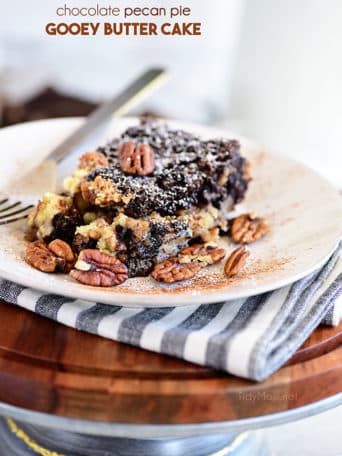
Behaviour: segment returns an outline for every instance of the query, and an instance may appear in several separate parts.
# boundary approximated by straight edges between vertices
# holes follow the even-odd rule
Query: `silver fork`
[[[3,225],[11,223],[27,218],[29,211],[35,206],[32,204],[26,205],[21,201],[16,201],[12,203],[9,198],[4,196],[0,196],[0,225]]]
[[[58,163],[64,158],[79,144],[99,127],[106,120],[112,116],[121,116],[134,106],[150,93],[166,76],[166,70],[157,68],[147,70],[135,80],[122,92],[110,100],[102,104],[86,118],[85,122],[50,153],[47,159],[54,160]],[[12,223],[27,218],[29,211],[35,206],[32,204],[23,203],[19,200],[15,201],[11,201],[10,197],[0,195],[0,225]]]

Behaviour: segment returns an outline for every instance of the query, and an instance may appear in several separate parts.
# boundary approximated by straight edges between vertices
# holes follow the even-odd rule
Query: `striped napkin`
[[[77,329],[153,351],[163,353],[196,363],[223,370],[235,375],[259,381],[264,379],[283,365],[319,324],[337,325],[342,318],[342,243],[323,267],[291,285],[277,290],[248,298],[212,304],[200,304],[182,307],[150,308],[126,308],[47,294],[4,280],[0,279],[0,299],[28,309],[41,315]]]

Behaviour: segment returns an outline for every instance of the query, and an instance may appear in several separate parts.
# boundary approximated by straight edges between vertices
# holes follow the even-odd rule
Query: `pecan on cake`
[[[37,238],[48,243],[55,239],[63,240],[71,246],[76,257],[84,249],[95,249],[105,254],[117,257],[127,268],[129,277],[149,275],[156,264],[176,255],[184,248],[195,243],[217,243],[220,230],[227,231],[227,212],[244,198],[250,178],[248,161],[240,155],[240,143],[235,140],[218,139],[206,140],[188,132],[170,128],[164,123],[144,119],[138,126],[133,126],[106,145],[93,152],[88,152],[81,157],[78,169],[64,181],[64,194],[46,194],[29,218],[29,225],[36,230]]]

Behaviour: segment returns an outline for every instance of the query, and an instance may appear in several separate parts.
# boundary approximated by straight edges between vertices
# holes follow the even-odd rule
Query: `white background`
[[[229,116],[231,127],[259,140],[273,149],[306,162],[328,177],[341,189],[342,185],[342,0],[248,0],[241,31],[241,38],[229,112]]]

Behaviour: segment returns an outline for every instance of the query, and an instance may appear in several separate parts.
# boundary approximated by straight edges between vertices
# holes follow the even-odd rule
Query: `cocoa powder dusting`
[[[169,294],[179,294],[195,292],[206,292],[221,291],[231,284],[250,279],[256,279],[265,274],[276,272],[282,269],[287,264],[293,261],[294,257],[285,257],[272,260],[256,260],[247,265],[245,269],[238,275],[231,278],[225,277],[222,267],[218,272],[212,272],[208,275],[208,270],[192,279],[177,285],[161,285],[157,286],[153,285],[150,288],[145,282],[135,278],[127,281],[125,285],[121,285],[117,288],[121,293],[128,294],[137,294],[158,295],[162,293]],[[133,279],[136,285],[133,290],[129,283]],[[110,288],[103,291],[111,291]]]

